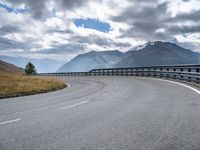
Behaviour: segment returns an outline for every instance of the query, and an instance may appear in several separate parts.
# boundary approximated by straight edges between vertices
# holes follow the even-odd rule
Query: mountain
[[[81,72],[88,71],[92,69],[100,68],[104,68],[113,67],[122,57],[123,59],[124,53],[120,52],[116,50],[114,51],[104,51],[100,52],[94,51],[87,53],[79,55],[71,60],[71,61],[63,65],[57,72]]]
[[[150,42],[144,45],[138,47],[125,53],[122,53],[118,51],[106,51],[98,52],[94,51],[84,54],[79,55],[73,59],[69,62],[63,65],[57,72],[69,72],[84,71],[88,71],[92,69],[105,68],[116,67],[114,68],[123,67],[148,66],[155,65],[171,65],[192,64],[199,64],[200,62],[200,53],[194,52],[190,50],[181,47],[173,43],[167,42],[155,41],[157,42]]]
[[[114,67],[127,67],[142,66],[161,65],[171,65],[190,64],[196,64],[200,63],[200,53],[194,52],[190,50],[183,48],[173,43],[157,41],[158,42],[150,42],[141,47],[137,48],[139,50],[131,51],[130,51],[126,53],[124,58],[122,58],[119,62],[114,65]]]
[[[0,72],[5,72],[14,73],[21,74],[25,73],[24,69],[22,68],[20,68],[14,65],[0,60]]]
[[[49,59],[35,59],[20,57],[16,57],[4,56],[0,56],[0,60],[2,60],[8,62],[12,64],[14,64],[20,67],[25,68],[26,64],[29,62],[33,63],[35,66],[38,73],[47,72],[56,72],[58,68],[60,68],[64,63],[65,62]]]

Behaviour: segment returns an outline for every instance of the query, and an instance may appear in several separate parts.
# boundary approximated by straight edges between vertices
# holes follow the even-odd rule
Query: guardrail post
[[[132,77],[133,75],[133,69],[132,67],[130,71],[132,72],[130,72]]]
[[[144,75],[144,68],[142,68],[142,78]]]
[[[136,68],[135,72],[136,70],[136,76],[138,76],[138,68]]]

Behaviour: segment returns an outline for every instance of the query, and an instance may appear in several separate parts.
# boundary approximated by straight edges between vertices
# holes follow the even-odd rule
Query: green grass
[[[13,74],[4,72],[0,72],[0,98],[5,98],[18,96],[29,95],[34,94],[41,93],[58,90],[63,88],[67,86],[66,85],[63,81],[51,78],[46,78],[29,76]]]

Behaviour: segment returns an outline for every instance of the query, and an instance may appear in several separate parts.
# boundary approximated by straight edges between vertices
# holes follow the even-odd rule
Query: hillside
[[[13,64],[14,64],[20,67],[25,68],[26,64],[29,62],[33,63],[34,64],[36,68],[38,73],[47,72],[56,72],[65,62],[55,60],[51,59],[36,59],[20,57],[1,56],[0,55],[0,60]]]
[[[25,73],[24,69],[22,68],[20,68],[14,65],[0,60],[0,72],[5,72],[14,73],[21,74]]]
[[[30,76],[25,76],[25,75],[9,73],[0,71],[0,99],[3,98],[13,97],[18,96],[23,96],[28,95],[41,93],[53,91],[61,89],[65,87],[66,87],[66,85],[63,81],[51,78],[46,78]]]
[[[124,55],[125,54],[118,51],[105,51],[99,52],[93,51],[88,53],[79,55],[73,59],[69,62],[63,65],[57,72],[73,72],[82,71],[80,72],[88,71],[95,68],[104,68],[111,67],[118,62],[118,61],[122,59]]]

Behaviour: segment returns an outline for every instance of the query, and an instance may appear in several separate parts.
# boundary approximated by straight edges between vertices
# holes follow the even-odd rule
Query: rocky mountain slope
[[[94,51],[84,54],[79,55],[68,62],[61,67],[57,72],[69,72],[84,71],[88,71],[92,69],[105,68],[116,67],[114,68],[121,67],[128,67],[141,66],[162,65],[170,65],[191,64],[200,64],[200,53],[194,52],[190,50],[181,47],[173,43],[157,41],[158,42],[150,42],[146,44],[131,50],[125,53],[124,53],[117,51],[106,51],[98,52]]]

